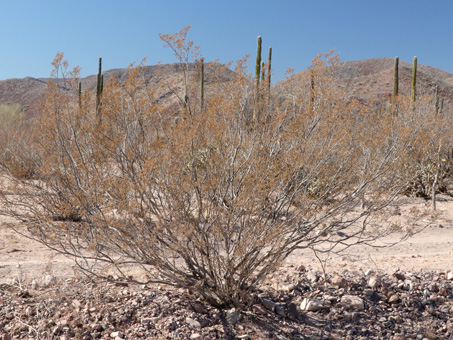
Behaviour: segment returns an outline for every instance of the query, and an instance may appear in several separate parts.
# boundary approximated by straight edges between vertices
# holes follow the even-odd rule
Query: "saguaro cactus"
[[[269,89],[270,91],[271,81],[271,69],[272,53],[272,47],[269,47],[268,62],[268,73],[267,78]]]
[[[267,76],[268,94],[268,104],[270,103],[271,87],[271,69],[272,51],[272,47],[269,47],[268,62],[268,72]]]
[[[435,92],[435,110],[436,116],[439,112],[439,98],[438,89],[438,85],[436,85]]]
[[[203,111],[204,103],[204,58],[201,58],[200,73],[200,110]]]
[[[82,83],[80,82],[78,82],[78,101],[79,109],[83,108],[82,107]]]
[[[260,75],[261,71],[261,52],[262,40],[261,36],[258,36],[257,41],[257,53],[256,57],[255,76],[255,101],[258,105],[259,97]]]
[[[265,65],[264,61],[261,61],[261,84],[263,84],[265,80]]]
[[[412,103],[415,104],[416,98],[416,85],[417,67],[417,58],[416,55],[413,59],[413,67],[412,84],[412,93],[411,91],[412,99]]]
[[[98,114],[100,113],[101,101],[101,96],[103,89],[103,84],[102,65],[102,58],[99,58],[99,68],[97,78],[97,83],[96,102],[96,110]]]
[[[310,110],[312,110],[314,105],[314,99],[315,85],[314,74],[312,69],[310,72]]]
[[[394,64],[394,75],[393,94],[393,99],[395,99],[396,98],[398,94],[399,80],[399,58],[397,57],[395,57]]]

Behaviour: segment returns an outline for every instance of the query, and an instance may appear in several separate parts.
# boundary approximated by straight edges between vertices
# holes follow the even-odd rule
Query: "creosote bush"
[[[143,65],[130,68],[128,78],[122,82],[114,77],[105,82],[102,97],[102,114],[97,114],[95,93],[84,92],[79,105],[77,69],[69,74],[62,53],[53,62],[56,71],[73,91],[67,93],[50,81],[47,95],[35,124],[33,143],[22,147],[39,150],[39,165],[34,178],[10,177],[2,183],[15,193],[2,195],[3,213],[27,222],[31,237],[62,253],[73,257],[81,268],[96,275],[104,275],[94,265],[100,262],[114,266],[117,279],[131,279],[127,270],[132,263],[147,273],[146,282],[157,282],[189,288],[217,307],[242,306],[251,302],[251,291],[288,256],[297,249],[321,247],[330,250],[359,243],[369,243],[394,231],[403,231],[381,212],[402,192],[411,177],[407,170],[408,161],[420,144],[418,140],[423,124],[414,124],[412,107],[400,105],[400,114],[378,113],[355,101],[347,99],[330,81],[329,73],[334,69],[338,59],[330,54],[318,56],[309,72],[287,79],[285,91],[275,92],[274,97],[254,101],[254,81],[247,71],[247,59],[238,62],[234,74],[221,82],[211,83],[204,101],[202,115],[195,104],[200,102],[196,91],[183,90],[181,98],[186,105],[180,113],[160,106],[141,76],[146,69]],[[174,49],[176,55],[189,55],[186,31],[181,34],[162,36],[166,45]],[[252,120],[255,109],[259,110],[259,120]],[[184,76],[184,84],[190,83],[191,76]]]

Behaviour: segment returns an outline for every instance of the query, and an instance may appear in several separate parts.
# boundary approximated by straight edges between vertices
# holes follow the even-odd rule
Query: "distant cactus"
[[[201,58],[200,73],[200,110],[203,111],[204,103],[204,58]]]
[[[268,62],[268,73],[267,77],[269,89],[270,89],[271,81],[271,69],[272,53],[272,47],[269,47]]]
[[[413,67],[412,84],[412,90],[411,95],[412,93],[412,103],[415,104],[416,98],[416,85],[417,67],[417,58],[416,55],[413,59]]]
[[[435,114],[437,115],[439,112],[439,98],[438,89],[438,85],[436,85],[435,92]]]
[[[272,51],[272,47],[269,47],[268,64],[267,84],[268,86],[268,105],[270,102],[271,84],[271,69]]]
[[[257,53],[256,57],[255,74],[255,106],[254,115],[254,119],[255,121],[258,115],[258,108],[260,93],[260,88],[261,64],[261,52],[262,40],[261,36],[258,36],[257,41]]]
[[[259,91],[260,78],[261,68],[261,52],[262,40],[261,36],[258,36],[257,41],[257,53],[256,57],[255,74],[255,93],[256,97],[258,97],[257,95]]]
[[[97,82],[96,101],[96,111],[99,115],[100,112],[101,104],[101,95],[103,91],[103,84],[102,65],[102,58],[99,58],[99,68],[97,78]]]
[[[79,107],[81,110],[82,106],[82,83],[80,82],[78,82],[78,101]]]
[[[315,83],[313,71],[312,69],[310,72],[310,103],[311,109],[313,109],[314,103],[314,99]]]
[[[393,96],[394,100],[398,95],[399,79],[399,58],[397,57],[395,57],[394,64],[394,81],[393,92]]]
[[[265,65],[264,61],[261,61],[261,83],[263,84],[265,80]]]

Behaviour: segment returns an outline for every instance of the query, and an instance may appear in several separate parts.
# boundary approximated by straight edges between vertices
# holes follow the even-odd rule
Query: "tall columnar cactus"
[[[96,104],[96,109],[97,113],[100,113],[101,100],[101,96],[103,89],[103,84],[102,65],[102,58],[99,58],[99,68],[97,77]]]
[[[412,97],[412,103],[415,104],[416,98],[416,85],[417,67],[417,58],[416,55],[413,59],[413,67],[412,84],[412,89],[411,93]]]
[[[438,85],[436,85],[435,92],[435,114],[437,115],[439,112],[439,98],[438,89]]]
[[[265,65],[264,61],[261,61],[261,83],[262,85],[265,81]]]
[[[258,36],[257,41],[257,53],[256,57],[255,76],[255,115],[256,117],[256,112],[259,100],[259,92],[260,94],[259,88],[260,84],[261,66],[261,52],[262,40],[261,36]]]
[[[78,82],[78,101],[79,109],[83,108],[82,107],[82,83],[80,82]]]
[[[204,58],[201,58],[200,73],[200,110],[203,111],[204,105]]]
[[[270,96],[271,79],[271,69],[272,51],[272,47],[269,47],[268,62],[268,71],[267,78],[269,94]]]
[[[314,99],[315,85],[314,74],[312,69],[310,72],[310,106],[312,110],[314,105]]]
[[[397,57],[395,57],[394,64],[394,75],[393,94],[393,99],[394,99],[398,96],[399,78],[399,58]]]

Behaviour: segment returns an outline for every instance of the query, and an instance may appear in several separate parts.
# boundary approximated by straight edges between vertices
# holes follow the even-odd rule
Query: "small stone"
[[[268,299],[262,299],[262,302],[263,306],[267,308],[268,310],[273,311],[274,311],[276,304],[272,301]]]
[[[398,302],[400,299],[398,295],[396,294],[392,294],[388,300],[388,303],[392,303],[390,304]]]
[[[332,280],[331,282],[333,286],[336,286],[340,288],[344,288],[347,287],[348,283],[343,277],[339,275],[335,275]]]
[[[192,306],[195,312],[199,313],[200,314],[207,314],[207,309],[200,303],[194,303]]]
[[[374,275],[370,277],[367,282],[368,287],[372,288],[370,289],[375,289],[380,285],[381,281],[381,279],[376,275]]]
[[[294,321],[298,319],[300,315],[296,305],[297,304],[291,303],[288,306],[288,315],[289,319]]]
[[[71,302],[71,303],[73,307],[77,308],[81,307],[81,302],[79,300],[75,299]]]
[[[293,284],[287,284],[289,285],[284,285],[281,287],[281,291],[286,292],[290,292],[296,289],[296,286]]]
[[[350,308],[358,310],[363,310],[365,307],[364,302],[360,297],[352,295],[345,295],[341,298],[341,302],[346,308]]]
[[[437,284],[433,283],[431,285],[430,283],[429,289],[430,291],[435,293],[439,292],[439,286]]]
[[[364,289],[363,292],[366,296],[370,296],[370,297],[374,295],[374,290],[370,289]]]
[[[408,279],[407,278],[404,282],[404,286],[406,290],[413,290],[414,288],[414,282],[412,280]]]
[[[449,280],[453,280],[453,271],[449,271],[451,272],[448,272],[446,278]]]
[[[234,325],[239,320],[240,316],[239,312],[234,308],[231,309],[227,311],[226,319],[229,324]]]
[[[401,273],[396,272],[392,275],[398,280],[404,281],[406,279],[405,275]]]
[[[372,269],[369,269],[365,271],[365,275],[368,276],[375,273],[376,272]]]
[[[317,282],[319,278],[318,273],[317,275],[316,271],[312,270],[307,273],[307,279],[311,281],[312,282]]]
[[[236,336],[236,339],[248,340],[251,338],[246,334],[244,335],[242,335]]]
[[[27,307],[25,312],[28,317],[29,315],[29,317],[33,315],[34,313],[33,308],[29,306],[30,307]]]
[[[309,298],[305,298],[302,302],[300,306],[300,309],[304,311],[317,311],[325,307],[322,301],[314,299]]]
[[[259,304],[256,304],[252,306],[252,309],[254,313],[262,315],[268,315],[269,312],[267,310],[263,305]]]
[[[33,280],[31,284],[31,289],[34,290],[38,289],[39,287],[38,283],[34,280]]]
[[[394,335],[392,338],[392,340],[407,340],[407,337],[406,336],[402,334],[397,334],[399,335]]]
[[[200,322],[198,322],[198,321],[188,317],[185,320],[185,321],[189,326],[190,328],[194,328],[198,329],[202,327],[201,326]]]
[[[115,331],[115,332],[110,333],[110,337],[115,339],[116,340],[117,338],[122,339],[124,338],[124,334],[123,333],[119,331]]]
[[[448,290],[444,287],[440,287],[439,289],[439,293],[440,295],[445,297],[448,296]]]
[[[52,285],[56,284],[56,277],[54,275],[50,274],[46,274],[42,279],[42,283],[44,287],[48,287]]]
[[[276,313],[284,318],[286,318],[286,313],[284,309],[280,305],[276,305],[275,307],[275,311]]]
[[[201,334],[197,333],[193,333],[193,335],[192,333],[189,339],[193,340],[197,340],[202,338]]]

